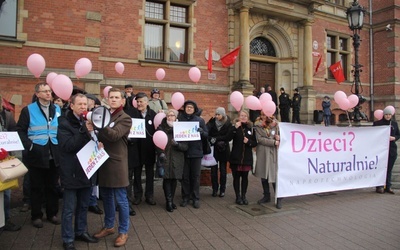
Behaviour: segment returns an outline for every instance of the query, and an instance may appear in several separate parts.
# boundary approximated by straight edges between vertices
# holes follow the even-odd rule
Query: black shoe
[[[103,211],[98,207],[100,206],[96,205],[94,206],[89,206],[88,211],[92,212],[96,214],[103,214]]]
[[[244,195],[242,198],[242,201],[244,205],[248,205],[249,204],[248,201]]]
[[[200,208],[200,204],[199,200],[194,200],[193,203],[193,207],[197,209]]]
[[[4,231],[11,231],[13,232],[18,231],[22,228],[20,227],[22,226],[16,225],[10,221],[8,219],[5,223],[5,224],[3,228]]]
[[[282,198],[277,198],[277,202],[276,207],[277,209],[281,209],[282,207]]]
[[[241,205],[243,205],[243,201],[242,201],[241,197],[237,197],[236,200],[236,204]]]
[[[84,232],[84,233],[80,235],[76,235],[75,238],[75,240],[79,241],[83,241],[89,243],[96,243],[100,241],[96,238],[90,235],[89,234],[88,232]]]
[[[129,214],[131,216],[135,216],[136,214],[136,212],[132,209],[130,209]]]
[[[188,203],[188,200],[182,200],[182,202],[180,204],[181,207],[186,207]]]
[[[150,205],[156,205],[156,203],[152,197],[148,198],[146,198],[145,202]]]
[[[258,200],[258,204],[261,205],[263,203],[269,203],[271,200],[269,196],[264,196],[262,199]]]
[[[213,197],[217,197],[217,191],[213,191],[212,195]]]
[[[135,205],[139,205],[141,203],[142,199],[140,198],[134,198],[133,203]]]
[[[172,203],[172,207],[173,209],[177,209],[177,208],[176,204]]]
[[[52,216],[51,218],[47,218],[48,221],[55,225],[60,225],[61,223],[56,216]]]
[[[173,212],[172,202],[166,202],[166,210],[169,212]]]
[[[67,243],[63,243],[63,246],[64,250],[76,250],[75,245],[74,247],[74,242],[71,242]]]
[[[41,228],[43,227],[43,223],[42,219],[39,218],[32,221],[33,226],[37,228]]]
[[[224,197],[225,195],[225,193],[224,192],[220,192],[219,198],[220,197]]]

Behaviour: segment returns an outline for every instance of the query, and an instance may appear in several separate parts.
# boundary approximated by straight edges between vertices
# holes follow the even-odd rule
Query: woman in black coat
[[[174,212],[172,211],[178,207],[173,202],[177,184],[177,181],[182,179],[185,159],[185,152],[188,148],[188,142],[178,142],[174,140],[173,133],[173,124],[176,120],[178,113],[175,109],[171,109],[167,111],[167,116],[162,121],[158,129],[163,131],[167,134],[168,138],[168,142],[164,150],[159,149],[158,152],[159,154],[157,162],[157,167],[162,166],[164,169],[163,184],[163,188],[166,201],[166,210],[169,212]]]
[[[214,147],[214,157],[217,162],[217,165],[211,167],[211,179],[213,191],[212,196],[216,197],[219,189],[220,192],[219,197],[225,197],[226,182],[227,176],[226,167],[230,152],[229,142],[231,137],[230,133],[232,128],[232,124],[231,124],[230,119],[226,114],[224,107],[218,107],[215,113],[215,117],[211,118],[207,124],[208,134],[208,139]],[[219,163],[220,175],[220,180],[218,184],[218,165]]]
[[[231,154],[229,159],[233,177],[233,184],[236,196],[236,203],[240,205],[248,205],[248,202],[246,198],[246,194],[248,185],[248,172],[252,169],[253,163],[253,153],[252,148],[258,145],[257,144],[251,121],[249,119],[249,113],[246,111],[241,111],[237,120],[234,125],[232,132],[233,144]]]

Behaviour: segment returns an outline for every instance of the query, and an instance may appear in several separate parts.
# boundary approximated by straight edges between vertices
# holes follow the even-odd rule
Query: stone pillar
[[[315,107],[316,101],[316,93],[313,87],[313,68],[312,45],[312,26],[313,22],[309,21],[305,21],[304,23],[304,58],[303,62],[304,67],[303,86],[300,90],[300,94],[302,95],[302,102],[301,107],[300,116],[302,123],[313,124],[313,113],[315,109],[321,109],[321,107]]]
[[[249,24],[249,7],[243,6],[240,9],[240,43],[241,47],[239,55],[239,80],[238,84],[241,86],[241,90],[244,96],[252,95],[252,93],[254,86],[250,84],[250,57]]]

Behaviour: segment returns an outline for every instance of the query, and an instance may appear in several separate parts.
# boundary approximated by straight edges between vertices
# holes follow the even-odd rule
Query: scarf
[[[215,123],[218,131],[220,131],[220,130],[225,123],[227,119],[226,120],[226,116],[225,115],[221,121],[217,119],[215,119]]]
[[[112,117],[118,113],[120,112],[118,111],[120,111],[124,108],[121,106],[115,110],[113,110],[115,111],[111,113],[111,117]]]

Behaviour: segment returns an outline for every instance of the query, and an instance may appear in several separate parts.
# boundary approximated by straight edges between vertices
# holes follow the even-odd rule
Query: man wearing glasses
[[[22,156],[24,164],[28,167],[29,171],[31,196],[31,219],[34,227],[39,228],[43,228],[43,222],[42,203],[45,202],[47,220],[51,223],[57,225],[61,223],[57,217],[58,209],[58,195],[56,191],[56,187],[59,176],[59,153],[57,136],[58,118],[61,114],[60,106],[52,104],[52,92],[48,84],[42,82],[35,85],[35,93],[37,100],[22,109],[17,125],[17,131],[25,149]]]

